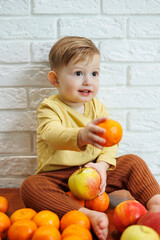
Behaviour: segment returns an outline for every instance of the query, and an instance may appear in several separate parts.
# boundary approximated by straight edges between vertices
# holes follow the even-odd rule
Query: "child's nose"
[[[86,75],[85,75],[83,80],[83,84],[86,85],[90,85],[91,83],[91,77],[88,75],[90,74]]]

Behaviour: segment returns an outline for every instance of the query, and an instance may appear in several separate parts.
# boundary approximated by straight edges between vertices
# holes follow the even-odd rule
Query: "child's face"
[[[74,103],[84,103],[90,101],[97,93],[99,89],[99,83],[100,61],[100,56],[97,54],[93,56],[92,60],[88,61],[90,59],[86,56],[86,60],[82,62],[75,63],[76,61],[77,60],[71,61],[70,61],[68,65],[61,68],[61,69],[57,74],[58,86],[57,88],[59,92],[59,94],[62,100],[69,105],[73,104]]]

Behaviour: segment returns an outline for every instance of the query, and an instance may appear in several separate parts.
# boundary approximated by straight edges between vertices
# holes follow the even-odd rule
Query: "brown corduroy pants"
[[[27,207],[33,208],[34,210],[38,211],[46,209],[50,210],[54,212],[60,217],[61,217],[67,212],[74,209],[77,210],[82,207],[82,206],[70,198],[65,192],[69,191],[68,184],[68,177],[79,167],[73,167],[63,170],[59,170],[51,172],[47,172],[28,177],[22,184],[21,189],[21,197]],[[107,181],[106,192],[110,193],[116,190],[126,189],[130,192],[133,197],[144,205],[147,203],[150,198],[156,194],[160,194],[160,187],[159,185],[146,164],[141,158],[135,155],[128,154],[117,158],[117,165],[115,170],[107,171]]]

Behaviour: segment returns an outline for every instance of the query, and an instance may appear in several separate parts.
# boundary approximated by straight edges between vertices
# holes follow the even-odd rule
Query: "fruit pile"
[[[54,213],[48,210],[43,210],[37,213],[33,209],[29,208],[23,208],[15,211],[9,218],[6,213],[8,208],[8,200],[4,197],[0,197],[0,240],[4,239],[13,240],[56,240],[92,240],[91,227],[90,221],[88,217],[83,213],[79,211],[75,210],[70,211],[63,215],[61,219]]]
[[[160,212],[147,212],[146,208],[139,202],[135,200],[129,200],[121,203],[115,208],[113,216],[113,221],[115,226],[118,231],[122,233],[120,240],[134,240],[132,239],[141,240],[160,240]]]

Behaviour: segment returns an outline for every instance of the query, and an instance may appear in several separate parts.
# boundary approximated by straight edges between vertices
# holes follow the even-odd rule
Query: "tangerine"
[[[103,194],[94,198],[95,199],[85,201],[85,207],[89,209],[97,211],[102,212],[106,211],[109,205],[109,201],[110,202],[108,194],[105,191]]]
[[[82,238],[78,236],[74,235],[72,235],[70,236],[64,237],[63,240],[82,240]]]
[[[13,223],[10,227],[8,231],[8,239],[11,240],[31,240],[33,235],[37,228],[36,224],[31,220],[27,219],[21,219],[23,220],[19,220]]]
[[[107,141],[103,144],[101,144],[102,146],[109,147],[119,143],[122,137],[123,133],[122,127],[121,127],[120,123],[117,122],[117,121],[110,119],[108,119],[98,124],[98,126],[105,129],[106,131],[106,132],[102,134],[98,134],[98,135],[106,140]]]
[[[60,223],[59,217],[54,212],[47,210],[43,210],[39,212],[38,212],[33,219],[33,220],[37,225],[39,227],[43,225],[50,225],[57,228],[58,229],[59,229]]]
[[[19,220],[26,219],[32,220],[33,218],[37,213],[37,212],[30,208],[24,208],[16,210],[11,216],[10,219],[12,224],[17,221]]]
[[[9,217],[4,213],[0,212],[0,234],[4,234],[5,236],[5,233],[9,228],[11,224]]]
[[[91,226],[90,220],[89,219],[84,213],[77,210],[72,210],[63,215],[63,217],[62,217],[60,222],[61,230],[62,231],[70,225],[75,224],[81,225],[82,226],[89,230],[90,230]]]
[[[73,200],[77,202],[84,207],[84,200],[77,199],[72,193],[73,192],[69,191],[65,193],[73,199]]]
[[[5,197],[1,196],[0,197],[0,212],[6,213],[8,209],[8,201]]]
[[[35,232],[33,236],[32,240],[45,240],[43,239],[48,240],[61,240],[61,235],[57,228],[52,226],[46,225],[42,225],[44,226],[39,227]]]
[[[74,236],[72,235],[78,236],[83,240],[93,240],[91,232],[86,228],[78,224],[71,224],[73,225],[69,225],[67,228],[66,227],[62,233],[62,240],[63,240],[67,237]]]

